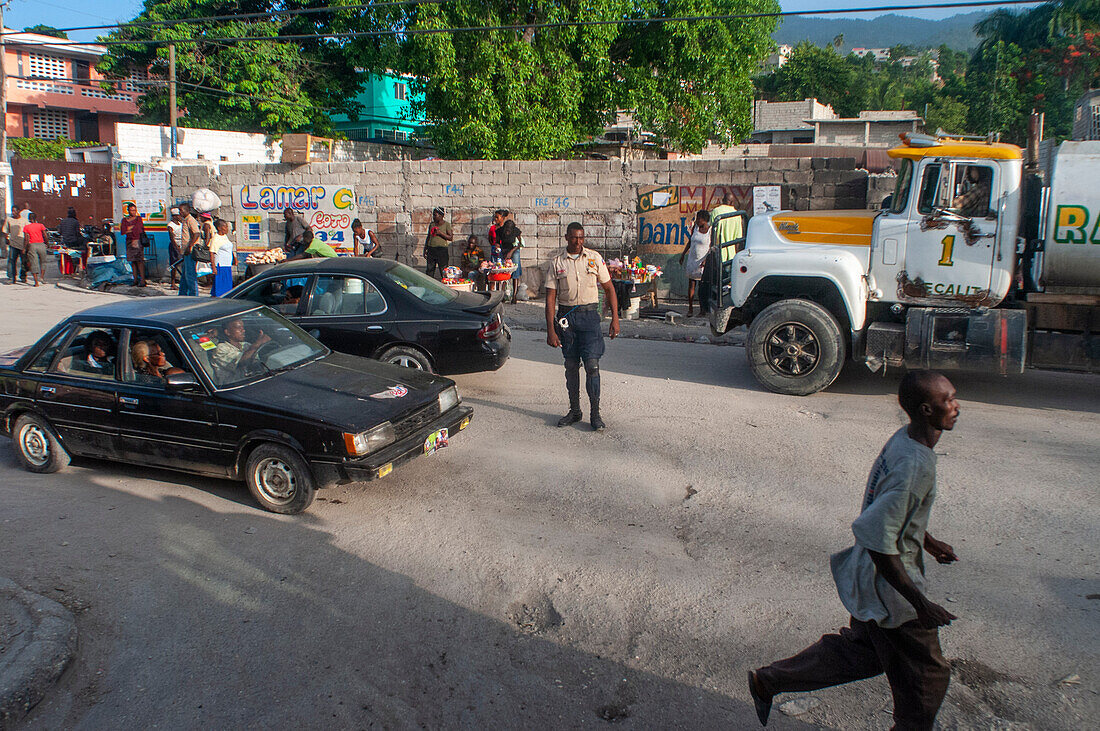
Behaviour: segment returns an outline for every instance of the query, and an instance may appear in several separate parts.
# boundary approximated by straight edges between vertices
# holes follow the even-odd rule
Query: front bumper
[[[364,482],[383,477],[400,465],[424,453],[424,444],[429,435],[446,428],[451,439],[467,426],[472,418],[473,408],[458,405],[401,440],[375,453],[359,458],[346,458],[339,462],[311,461],[310,465],[319,488],[352,482]]]

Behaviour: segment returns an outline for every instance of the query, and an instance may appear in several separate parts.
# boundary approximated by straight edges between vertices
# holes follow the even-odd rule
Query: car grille
[[[398,422],[394,424],[395,435],[397,442],[416,432],[435,419],[440,415],[438,399],[437,400],[413,412],[409,415]]]

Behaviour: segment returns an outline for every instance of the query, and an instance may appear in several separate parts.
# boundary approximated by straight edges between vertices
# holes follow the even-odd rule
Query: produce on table
[[[612,259],[606,263],[611,277],[617,280],[631,280],[638,283],[648,283],[662,276],[663,272],[660,267],[653,265],[643,265],[640,258],[636,257],[632,260],[628,258],[624,260]]]
[[[246,264],[276,264],[286,260],[286,252],[281,248],[273,248],[263,252],[253,252],[248,255],[246,259]]]

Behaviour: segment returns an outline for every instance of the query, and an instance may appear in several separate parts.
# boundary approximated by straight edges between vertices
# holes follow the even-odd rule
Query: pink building
[[[134,77],[114,84],[110,92],[101,87],[102,76],[95,71],[95,65],[107,49],[96,44],[73,44],[50,36],[5,30],[5,63],[7,104],[6,127],[8,136],[50,139],[61,137],[82,141],[115,142],[115,122],[129,120],[138,114],[137,101],[143,88],[140,84],[146,77]]]

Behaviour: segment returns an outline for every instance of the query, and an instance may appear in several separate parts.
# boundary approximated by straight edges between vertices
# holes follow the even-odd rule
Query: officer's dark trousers
[[[924,629],[915,620],[891,629],[882,628],[873,622],[863,622],[852,618],[848,627],[835,634],[824,635],[818,642],[794,656],[757,670],[756,675],[765,692],[772,695],[784,692],[810,691],[886,674],[893,694],[895,728],[899,731],[930,731],[949,685],[950,667],[941,652],[937,629]]]
[[[583,363],[586,375],[586,387],[592,415],[600,415],[600,383],[599,358],[603,355],[605,347],[602,334],[600,315],[594,305],[578,308],[558,307],[558,319],[565,318],[568,324],[566,328],[556,325],[556,330],[560,340],[565,361],[566,381],[571,413],[581,413],[580,400],[580,368]]]

